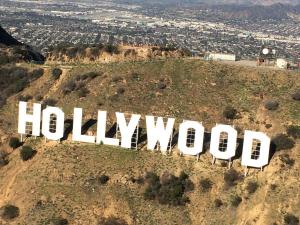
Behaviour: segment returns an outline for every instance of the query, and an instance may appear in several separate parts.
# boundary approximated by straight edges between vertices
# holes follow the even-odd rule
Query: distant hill
[[[23,45],[20,42],[15,39],[10,35],[0,26],[0,44],[7,45],[5,46],[19,45]]]
[[[211,9],[220,10],[224,12],[224,19],[243,19],[262,20],[273,19],[277,20],[288,19],[290,16],[290,14],[300,14],[300,5],[293,6],[291,5],[286,5],[278,3],[279,4],[268,5],[270,6],[250,5],[223,5],[211,7]]]
[[[24,44],[20,42],[7,33],[0,25],[0,65],[2,64],[18,62],[22,61],[29,62],[38,62],[40,63],[45,61],[45,57],[37,51],[35,50],[30,46]]]
[[[280,3],[281,4],[286,4],[295,5],[300,4],[300,0],[216,0],[215,3],[235,4],[246,4],[263,5],[271,5]],[[203,0],[199,0],[202,2],[206,3],[210,3],[212,1]]]
[[[249,5],[266,5],[279,4],[277,3],[283,4],[296,5],[300,4],[300,0],[154,0],[150,2],[146,0],[115,0],[118,2],[129,3],[134,3],[136,4],[140,3],[155,4],[184,4],[195,3],[216,4],[230,4]]]

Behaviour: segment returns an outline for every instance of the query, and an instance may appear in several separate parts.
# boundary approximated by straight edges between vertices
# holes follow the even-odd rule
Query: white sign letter
[[[63,137],[64,131],[64,114],[61,109],[60,109],[56,107],[47,107],[47,108],[43,110],[43,116],[42,129],[42,133],[47,139],[54,140],[58,140]],[[51,121],[53,123],[51,120],[51,115],[55,115],[56,119],[55,123],[55,133],[52,133],[50,130],[50,125]]]
[[[33,114],[29,115],[28,113],[27,115],[27,102],[20,101],[19,104],[19,112],[18,129],[18,133],[21,134],[26,134],[26,124],[27,122],[32,123],[32,135],[34,136],[38,136],[40,135],[40,131],[41,111],[41,104],[33,104]]]
[[[136,130],[141,116],[139,115],[133,114],[130,121],[128,125],[127,124],[125,117],[123,113],[116,113],[117,120],[118,126],[120,130],[121,136],[121,147],[126,148],[131,148],[132,141],[132,137],[135,131]]]
[[[73,140],[76,141],[90,143],[95,143],[95,136],[82,135],[82,109],[80,108],[74,108],[74,115],[73,132]]]
[[[107,112],[105,111],[98,111],[98,115],[97,130],[97,144],[100,144],[101,142],[106,145],[119,146],[119,139],[110,138],[106,138],[105,136],[106,134],[106,130]]]
[[[256,168],[260,168],[268,164],[269,160],[270,142],[270,138],[265,134],[260,132],[246,131],[248,130],[245,131],[243,147],[242,160],[241,164],[244,166],[254,167]],[[255,141],[259,144],[253,148],[253,143]]]
[[[165,128],[164,122],[162,117],[158,117],[155,125],[155,118],[152,116],[146,116],[146,120],[147,132],[148,143],[147,148],[150,150],[155,150],[155,147],[158,141],[160,144],[160,150],[163,152],[167,152],[168,148],[168,145],[170,141],[173,130],[175,119],[173,118],[168,118],[167,124]]]
[[[212,130],[211,137],[210,152],[215,158],[219,159],[228,160],[235,156],[236,152],[237,132],[234,128],[228,125],[216,125]],[[227,135],[227,140],[224,141],[227,146],[227,147],[224,151],[220,151],[219,147],[220,143],[220,137],[222,133],[226,133]]]
[[[199,154],[203,151],[203,147],[204,133],[205,132],[204,128],[201,123],[194,121],[186,121],[182,123],[181,123],[179,127],[178,147],[180,151],[181,152],[186,155],[190,155],[194,156]],[[189,129],[193,129],[195,133],[194,136],[194,146],[192,147],[188,147],[187,145],[188,131]]]

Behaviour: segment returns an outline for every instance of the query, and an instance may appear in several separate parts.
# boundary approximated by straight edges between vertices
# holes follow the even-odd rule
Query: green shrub
[[[277,110],[279,106],[279,105],[278,101],[274,100],[270,100],[266,101],[264,105],[266,109],[271,110],[269,111],[276,110]]]
[[[296,91],[296,92],[292,94],[292,98],[297,101],[300,101],[300,90],[298,91]]]
[[[92,79],[90,80],[94,79],[102,74],[101,72],[89,72],[85,74],[87,75],[86,76],[90,79]]]
[[[282,155],[280,156],[280,160],[285,164],[289,166],[293,166],[295,164],[295,160],[290,158],[291,157],[287,154]]]
[[[157,86],[159,90],[160,89],[161,90],[166,89],[167,86],[165,82],[161,81],[160,81]]]
[[[169,174],[165,175],[160,179],[156,174],[151,172],[146,174],[145,179],[148,186],[146,188],[144,194],[145,199],[152,200],[157,200],[161,204],[166,204],[175,206],[180,205],[185,205],[190,200],[185,196],[185,192],[192,190],[194,186],[185,173],[181,173],[179,177]]]
[[[51,220],[51,225],[68,225],[69,223],[67,219],[61,218],[55,218]]]
[[[82,88],[78,91],[78,97],[83,98],[85,97],[90,93],[88,89],[84,87]]]
[[[237,170],[231,169],[229,171],[225,172],[224,177],[225,184],[230,187],[236,185],[237,181],[241,179],[241,174],[236,171]]]
[[[109,181],[109,177],[105,175],[101,175],[99,178],[99,183],[103,185],[104,184],[105,184]]]
[[[38,69],[36,69],[31,72],[31,79],[34,80],[40,78],[42,75],[43,77],[44,71],[44,69],[40,68]]]
[[[179,180],[181,180],[183,185],[184,185],[184,188],[185,192],[189,192],[194,190],[194,184],[189,178],[188,174],[186,174],[186,173],[182,171],[179,176]]]
[[[21,95],[19,96],[18,97],[18,101],[22,101],[27,102],[32,99],[34,98],[30,95],[24,95],[26,96]]]
[[[20,151],[20,155],[23,161],[27,161],[33,158],[37,152],[38,151],[34,150],[29,146],[23,146],[21,150]]]
[[[2,219],[7,220],[11,220],[18,217],[20,213],[20,212],[19,208],[13,205],[7,204],[9,205],[6,205],[0,208],[0,215]]]
[[[255,193],[259,186],[258,186],[257,182],[252,181],[248,183],[246,187],[247,190],[249,194],[251,194]]]
[[[236,195],[232,196],[231,195],[231,200],[230,201],[232,206],[234,207],[238,207],[242,201],[242,198],[240,196]]]
[[[120,76],[116,75],[112,77],[112,82],[116,83],[121,81],[124,79]]]
[[[120,95],[124,94],[125,93],[125,89],[121,87],[117,89],[117,94]]]
[[[110,217],[108,218],[103,218],[99,221],[98,225],[128,225],[127,222],[122,219],[121,219],[114,217]]]
[[[7,155],[7,153],[5,151],[1,150],[0,151],[0,168],[8,164]]]
[[[275,188],[279,187],[275,184],[271,184],[270,187],[270,189],[273,191],[277,189]]]
[[[238,111],[237,113],[237,111],[234,107],[230,106],[228,106],[224,109],[223,114],[223,116],[227,119],[236,119]]]
[[[39,95],[38,94],[35,98],[36,101],[40,101],[39,102],[43,100],[43,96]]]
[[[200,182],[200,188],[202,192],[207,192],[211,189],[213,184],[211,180],[208,178],[204,178],[206,179],[201,179]]]
[[[52,76],[55,80],[59,79],[62,73],[62,70],[59,68],[54,68],[52,71]]]
[[[222,200],[218,199],[215,199],[214,202],[214,204],[216,208],[220,208],[223,204]]]
[[[69,81],[63,85],[62,90],[63,94],[65,95],[70,93],[74,91],[75,90],[77,85],[76,85],[75,81],[71,80],[72,81]]]
[[[299,225],[299,218],[292,214],[289,213],[285,215],[284,218],[284,225]]]
[[[110,44],[108,44],[104,46],[104,51],[106,51],[106,52],[111,54],[111,55],[115,54],[119,54],[119,50],[118,46]]]
[[[289,135],[283,134],[279,134],[277,135],[272,139],[272,143],[276,146],[276,149],[277,151],[282,150],[286,150],[294,148],[295,144],[294,140],[289,137],[287,136]]]
[[[11,137],[9,141],[9,146],[14,149],[15,149],[21,146],[22,144],[19,139],[20,138],[15,137]]]
[[[139,74],[135,72],[134,71],[131,75],[131,79],[134,81],[140,81],[141,79]]]
[[[52,106],[53,107],[57,104],[57,100],[52,98],[48,98],[44,100],[42,104],[44,107],[48,106]]]
[[[288,126],[287,129],[287,134],[295,139],[299,139],[300,137],[300,126],[294,125],[290,125],[292,126]]]
[[[181,180],[174,176],[171,176],[167,181],[162,184],[157,195],[158,201],[161,204],[167,204],[176,206],[177,205],[184,205],[187,201],[187,199],[183,196],[184,194],[184,186],[181,181]]]

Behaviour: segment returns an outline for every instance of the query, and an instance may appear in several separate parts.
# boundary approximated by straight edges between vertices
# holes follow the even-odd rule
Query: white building
[[[237,61],[237,56],[235,54],[231,54],[215,53],[206,53],[204,57],[205,60],[220,61]]]
[[[278,59],[277,59],[276,63],[277,67],[283,69],[287,69],[288,62],[284,59],[280,59],[282,58]]]

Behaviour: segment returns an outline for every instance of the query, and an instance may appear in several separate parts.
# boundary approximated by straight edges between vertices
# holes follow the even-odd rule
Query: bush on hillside
[[[40,101],[39,102],[43,100],[43,96],[39,95],[38,94],[35,98],[36,101]]]
[[[216,208],[220,208],[223,204],[222,200],[218,199],[215,199],[214,202],[214,204]]]
[[[34,150],[29,146],[23,146],[21,150],[20,149],[20,154],[21,158],[23,161],[27,161],[33,158],[37,152],[38,151]]]
[[[18,101],[22,101],[27,102],[32,99],[34,98],[30,95],[23,95],[25,96],[21,95],[19,96],[18,97]]]
[[[103,74],[100,72],[89,72],[85,74],[87,75],[86,76],[90,79],[92,79],[90,80],[94,79],[99,76]]]
[[[103,185],[104,184],[105,184],[109,181],[109,177],[106,175],[101,175],[99,178],[99,183]]]
[[[248,183],[246,187],[247,190],[249,194],[251,194],[255,193],[258,188],[259,187],[257,182],[253,181],[252,181]]]
[[[15,149],[21,146],[22,144],[19,139],[20,138],[15,137],[11,137],[9,141],[9,146],[14,149]]]
[[[44,69],[40,68],[38,69],[36,69],[31,72],[31,80],[35,80],[41,77],[41,75],[42,77],[44,73]]]
[[[160,81],[157,86],[158,88],[158,89],[162,90],[167,88],[167,86],[165,82],[161,81]]]
[[[112,77],[112,82],[116,83],[121,81],[124,79],[120,76],[116,75]]]
[[[122,87],[121,87],[117,89],[117,94],[119,95],[123,95],[125,93],[125,89]]]
[[[104,46],[104,51],[105,51],[110,54],[112,55],[115,54],[119,54],[119,49],[117,45],[108,44]]]
[[[7,204],[9,205],[6,205],[0,208],[0,215],[2,219],[7,220],[11,220],[18,217],[20,213],[20,212],[19,208],[13,205]]]
[[[271,111],[277,110],[279,106],[279,105],[278,101],[274,100],[269,100],[267,101],[266,101],[264,105],[266,109],[270,110]]]
[[[55,80],[59,79],[62,73],[62,70],[59,68],[54,68],[52,71],[52,76]]]
[[[114,217],[111,217],[107,218],[103,218],[99,221],[98,225],[128,225],[126,221],[122,219]]]
[[[207,192],[211,189],[213,184],[211,180],[208,178],[204,178],[206,179],[201,179],[200,182],[200,188],[202,192]]]
[[[84,87],[83,86],[80,90],[79,88],[77,95],[78,93],[78,97],[83,98],[85,97],[90,93],[88,89]]]
[[[9,66],[5,67],[1,67],[0,70],[1,81],[0,84],[1,95],[0,100],[0,104],[1,108],[5,103],[6,105],[6,99],[13,95],[14,95],[22,91],[32,82],[41,76],[42,70],[38,69],[33,71],[29,73],[28,69],[20,67],[14,66]]]
[[[298,91],[296,91],[296,92],[292,94],[292,98],[297,101],[300,101],[300,90]]]
[[[48,106],[52,106],[53,107],[57,104],[57,100],[52,98],[48,98],[44,100],[42,104],[44,107]]]
[[[5,151],[1,150],[0,151],[0,168],[8,164],[7,155],[7,153]]]
[[[59,218],[55,218],[51,220],[51,225],[68,225],[69,224],[68,220],[60,217]]]
[[[224,110],[223,112],[223,116],[227,119],[236,119],[238,111],[233,107],[232,106],[227,106]]]
[[[145,199],[152,200],[157,200],[161,204],[166,204],[175,206],[180,205],[185,205],[190,200],[185,196],[185,192],[191,191],[194,186],[186,174],[182,173],[179,177],[166,173],[162,175],[161,179],[154,173],[146,173],[145,180],[147,184],[144,194]]]
[[[285,215],[284,218],[284,225],[299,225],[299,218],[292,214],[289,213]]]
[[[237,183],[241,178],[242,177],[240,173],[239,174],[236,170],[232,169],[228,170],[230,171],[225,172],[224,177],[225,184],[230,187],[235,186]]]
[[[295,139],[299,139],[300,137],[300,126],[294,125],[290,125],[292,126],[288,126],[287,129],[287,134]]]
[[[234,196],[231,196],[230,202],[233,207],[238,207],[242,201],[242,198],[241,197],[237,195],[232,195]]]
[[[283,154],[285,155],[282,155],[281,154],[280,159],[285,165],[292,166],[295,164],[295,160],[290,158],[291,157],[287,154]]]
[[[277,135],[272,139],[272,143],[276,146],[276,149],[277,151],[282,150],[286,150],[294,148],[295,144],[294,140],[289,137],[287,136],[289,135],[283,134],[279,134]]]
[[[64,95],[68,94],[72,92],[76,89],[76,84],[74,80],[71,80],[69,81],[63,85],[62,90],[62,91]]]

